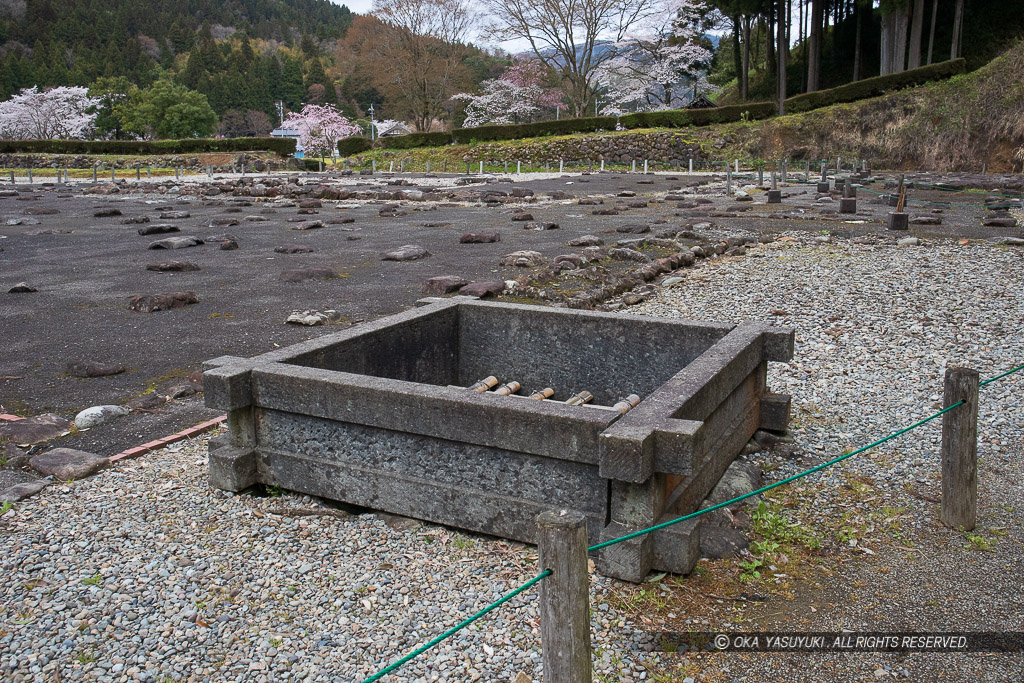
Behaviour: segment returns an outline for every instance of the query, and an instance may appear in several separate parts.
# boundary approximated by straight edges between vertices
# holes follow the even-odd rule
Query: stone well
[[[525,542],[535,542],[535,515],[553,508],[575,509],[586,516],[592,545],[694,511],[757,429],[784,430],[789,420],[790,397],[767,392],[767,361],[789,361],[793,352],[793,331],[754,322],[732,325],[454,299],[424,299],[421,307],[252,358],[222,357],[205,363],[204,386],[207,406],[227,411],[230,434],[210,442],[210,477],[212,485],[235,492],[262,483],[379,510]],[[699,517],[599,551],[600,572],[637,582],[653,569],[688,574],[699,557]],[[469,391],[466,387],[489,375],[522,383],[524,395],[546,386],[556,389],[553,399],[541,401]],[[625,415],[609,407],[628,393],[640,395],[640,403]],[[593,394],[595,405],[567,405],[563,399],[584,389]]]

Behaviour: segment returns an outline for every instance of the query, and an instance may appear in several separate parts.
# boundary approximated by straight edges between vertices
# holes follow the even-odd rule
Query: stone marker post
[[[521,174],[521,160],[520,160],[516,162],[517,164],[517,168],[516,172],[517,174]]]
[[[648,175],[649,163],[647,159],[644,160],[644,165],[643,172],[646,176],[647,173]]]
[[[763,166],[759,164],[758,169],[758,187],[762,187],[764,179],[763,174]]]
[[[431,171],[431,163],[429,159],[426,162],[426,173],[428,173],[428,175]]]
[[[540,582],[540,621],[544,678],[545,683],[592,683],[592,659],[590,633],[590,615],[586,518],[581,512],[561,510],[542,513],[536,518],[538,529],[539,567],[552,573]]]
[[[484,162],[481,160],[479,163],[479,174],[483,174],[484,172]]]
[[[693,157],[689,158],[689,173],[692,174],[693,172]]]
[[[781,192],[777,187],[777,183],[776,172],[771,172],[770,185],[770,189],[767,193],[767,203],[770,204],[781,203]]]
[[[634,173],[636,172],[636,159],[632,160],[631,168],[631,172]]]
[[[975,528],[977,508],[977,432],[979,373],[973,369],[953,367],[947,369],[945,375],[943,405],[948,406],[963,400],[964,404],[943,415],[941,451],[942,483],[941,522],[949,527],[969,531]]]
[[[732,195],[732,169],[726,161],[726,191],[727,195]]]
[[[33,183],[33,179],[32,168],[28,166],[27,171],[28,183],[31,184]]]

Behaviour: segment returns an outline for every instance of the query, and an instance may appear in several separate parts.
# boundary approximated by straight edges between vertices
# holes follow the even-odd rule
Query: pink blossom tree
[[[322,158],[333,154],[339,140],[363,132],[360,127],[352,123],[335,106],[327,105],[306,104],[300,113],[289,113],[282,123],[283,128],[297,130],[300,136],[300,143],[306,152]]]
[[[101,102],[100,98],[90,97],[86,87],[57,87],[42,91],[35,86],[23,90],[0,104],[0,139],[59,139],[84,138],[92,133],[97,115],[97,107]]]
[[[450,99],[466,102],[466,118],[463,124],[466,128],[488,124],[504,124],[528,121],[544,108],[552,108],[560,104],[562,96],[559,91],[544,87],[544,66],[534,61],[520,59],[506,69],[499,78],[482,81],[480,85],[482,92],[476,95],[461,92]]]

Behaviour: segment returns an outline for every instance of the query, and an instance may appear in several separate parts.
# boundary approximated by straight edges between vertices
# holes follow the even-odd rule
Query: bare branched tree
[[[486,34],[494,41],[527,40],[533,52],[540,61],[561,74],[566,97],[573,115],[582,116],[592,111],[597,68],[617,55],[614,45],[626,38],[631,28],[665,8],[662,0],[482,0],[492,19]]]
[[[468,0],[374,0],[372,13],[384,24],[380,34],[374,42],[374,49],[377,53],[375,63],[385,71],[391,84],[400,92],[410,108],[409,116],[419,131],[429,131],[432,122],[443,114],[445,105],[458,88],[466,52],[465,41],[475,19]]]

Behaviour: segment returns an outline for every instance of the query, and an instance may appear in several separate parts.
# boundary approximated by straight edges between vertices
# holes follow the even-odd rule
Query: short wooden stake
[[[944,387],[944,407],[961,401],[965,403],[943,415],[941,448],[942,484],[941,522],[949,527],[969,531],[975,528],[977,509],[977,432],[979,373],[973,369],[955,367],[946,369]]]
[[[581,512],[561,510],[542,513],[536,519],[538,526],[539,568],[553,572],[540,582],[540,621],[544,678],[547,683],[592,683],[592,664],[586,518]]]

